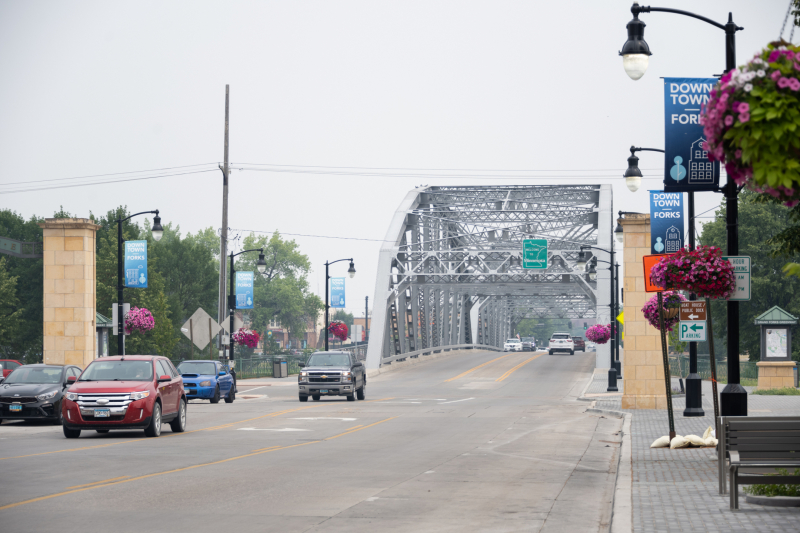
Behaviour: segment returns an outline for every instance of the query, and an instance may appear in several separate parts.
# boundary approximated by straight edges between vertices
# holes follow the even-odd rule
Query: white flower
[[[756,74],[758,77],[763,77],[767,74],[766,73],[763,69],[761,69],[757,71]]]
[[[765,62],[759,57],[755,57],[752,61],[752,63],[757,64],[762,64]]]
[[[749,92],[753,89],[753,85],[750,83],[748,83],[743,86],[744,91]]]
[[[746,74],[745,81],[749,81],[753,80],[756,76],[756,73],[754,72],[749,72]]]

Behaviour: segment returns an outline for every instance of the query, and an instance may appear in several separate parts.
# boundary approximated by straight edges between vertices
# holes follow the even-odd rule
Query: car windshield
[[[569,340],[571,339],[569,335],[560,335],[556,334],[551,338],[556,339]]]
[[[61,380],[62,368],[21,367],[13,371],[6,379],[3,383],[10,384],[18,383],[33,384],[59,384]]]
[[[215,364],[211,362],[182,362],[177,369],[180,374],[191,374],[214,375],[216,374]]]
[[[534,339],[530,337],[524,337],[526,338],[522,338],[522,342],[533,342]]]
[[[350,366],[350,359],[348,354],[317,353],[311,356],[308,361],[308,366]]]
[[[517,339],[509,339],[505,342],[508,343],[520,343],[521,341]]]
[[[79,381],[149,381],[153,379],[153,365],[151,361],[143,361],[129,360],[123,361],[120,360],[116,361],[96,361],[90,364],[80,377]]]

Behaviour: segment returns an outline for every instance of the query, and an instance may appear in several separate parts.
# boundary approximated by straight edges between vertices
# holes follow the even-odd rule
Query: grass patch
[[[764,485],[751,485],[743,487],[744,492],[756,496],[781,496],[800,497],[800,485],[796,484],[786,484]],[[766,474],[769,475],[781,475],[786,476],[791,474],[785,469],[776,469],[779,474]],[[800,476],[800,469],[796,469],[793,475]]]
[[[754,390],[751,394],[760,395],[796,395],[800,396],[800,389],[792,387],[783,387],[785,388],[765,389]]]
[[[758,378],[740,378],[740,385],[745,386],[758,386]],[[727,379],[725,378],[718,377],[717,383],[723,385],[727,385]]]

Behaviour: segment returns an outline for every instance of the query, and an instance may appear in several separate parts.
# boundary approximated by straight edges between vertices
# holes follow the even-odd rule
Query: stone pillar
[[[622,399],[622,409],[667,409],[663,360],[661,345],[660,332],[648,323],[641,310],[648,299],[657,293],[645,293],[643,265],[643,257],[650,254],[650,216],[646,214],[629,214],[623,219],[618,219],[623,228],[624,244],[623,250],[624,266],[624,351],[621,356],[623,372],[624,393]]]
[[[794,388],[794,375],[795,361],[777,361],[775,362],[761,361],[756,363],[758,370],[758,390],[766,389],[785,388],[789,387]]]
[[[43,346],[44,364],[75,365],[83,368],[96,357],[96,265],[95,261],[96,245],[96,232],[99,227],[90,219],[47,219],[42,223],[44,242],[43,250],[44,266],[43,290],[44,306],[44,335]]]

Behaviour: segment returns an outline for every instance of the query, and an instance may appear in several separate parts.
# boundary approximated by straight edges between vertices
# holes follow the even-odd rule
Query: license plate
[[[94,414],[95,418],[108,417],[110,417],[110,410],[108,409],[95,409]]]
[[[326,393],[330,392],[326,389],[322,389],[324,390],[320,390],[320,393]]]
[[[22,411],[22,406],[20,405],[10,405],[10,411]]]
[[[194,394],[195,392],[195,391],[190,389],[186,389],[185,392],[187,394]]]

